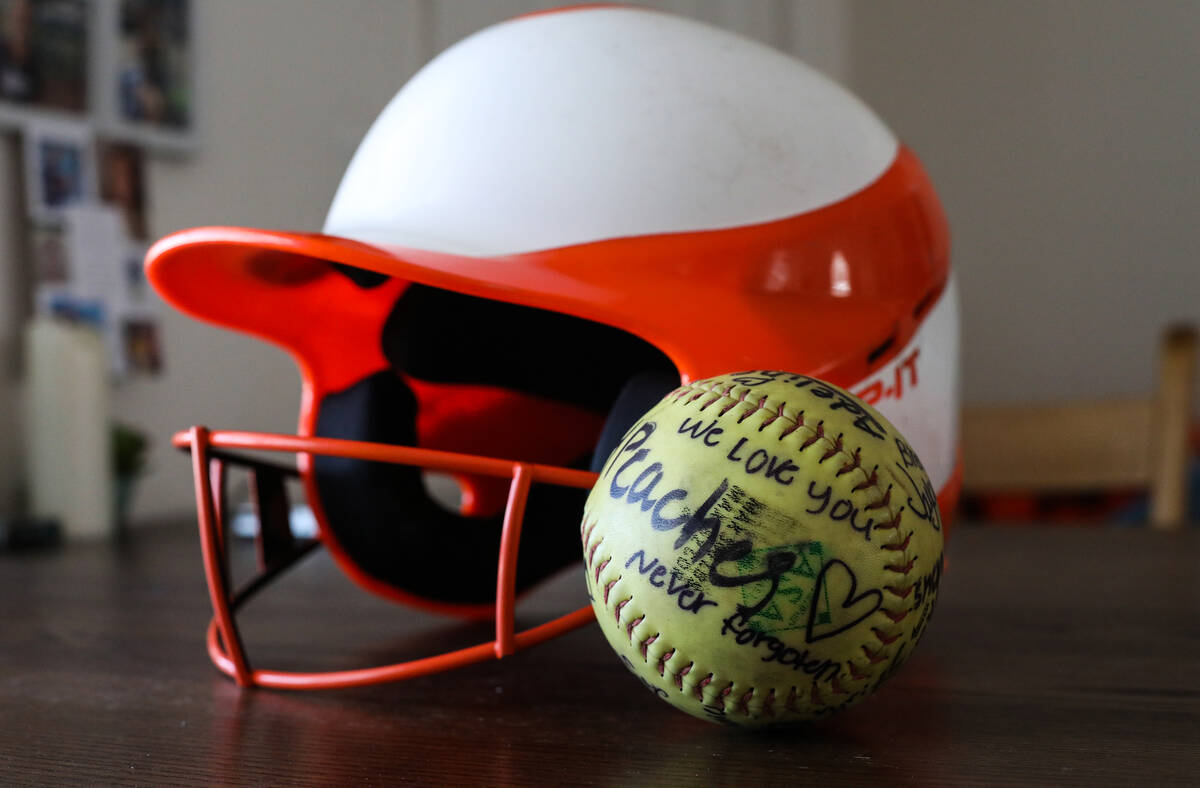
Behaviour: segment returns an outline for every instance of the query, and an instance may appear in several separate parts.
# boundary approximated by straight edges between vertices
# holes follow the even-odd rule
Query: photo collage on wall
[[[88,39],[89,6],[81,0],[4,0],[0,5],[2,26],[0,44],[0,99],[19,104],[77,113],[87,111]]]
[[[35,313],[94,327],[103,334],[115,380],[161,372],[163,366],[157,301],[144,279],[142,261],[148,247],[146,161],[156,153],[185,154],[193,144],[193,114],[190,64],[192,36],[189,0],[0,0],[0,123],[22,134],[30,268]]]

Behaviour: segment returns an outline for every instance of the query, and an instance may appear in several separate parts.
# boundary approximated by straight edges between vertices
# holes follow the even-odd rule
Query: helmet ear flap
[[[614,402],[598,440],[592,457],[590,470],[599,473],[608,457],[634,423],[665,396],[680,385],[680,379],[677,373],[662,369],[653,369],[638,373],[627,380]]]

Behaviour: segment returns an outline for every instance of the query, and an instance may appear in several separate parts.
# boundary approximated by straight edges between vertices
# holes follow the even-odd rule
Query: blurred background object
[[[1192,325],[1176,325],[1164,329],[1158,348],[1159,367],[1156,381],[1143,396],[1117,399],[1082,399],[1069,402],[968,406],[963,415],[964,486],[963,503],[969,520],[1002,521],[1148,522],[1155,528],[1172,531],[1197,518],[1198,497],[1193,491],[1200,474],[1190,456],[1189,425],[1195,389],[1197,334]]]
[[[186,227],[215,223],[303,230],[319,227],[350,156],[380,108],[419,67],[462,36],[503,19],[556,4],[518,0],[484,2],[268,0],[1,2],[5,48],[0,67],[0,139],[0,375],[0,514],[24,509],[31,478],[21,404],[27,382],[21,344],[23,327],[34,313],[99,324],[110,364],[109,416],[148,435],[147,465],[129,514],[132,525],[192,517],[193,493],[184,460],[170,453],[168,437],[189,421],[292,432],[300,379],[290,358],[251,339],[205,326],[171,310],[157,310],[138,275],[146,241]],[[1116,0],[966,4],[943,0],[881,4],[861,0],[666,0],[649,4],[729,28],[796,55],[860,95],[923,160],[946,207],[962,304],[964,399],[968,405],[1007,405],[1140,397],[1155,378],[1155,347],[1163,325],[1200,322],[1200,268],[1194,261],[1200,233],[1193,214],[1200,201],[1200,107],[1194,99],[1200,66],[1200,5],[1159,0],[1134,5]],[[62,123],[104,149],[80,150],[84,236],[107,239],[102,253],[54,211],[31,216],[27,137]],[[29,65],[39,18],[56,20],[50,51],[59,52],[58,83],[87,85],[78,101],[62,87],[42,101],[36,68]],[[90,264],[105,267],[81,293],[61,289]],[[82,77],[63,77],[82,52],[89,67]],[[88,207],[107,199],[116,218]]]
[[[89,327],[39,316],[30,321],[25,329],[26,387],[26,451],[31,514],[37,517],[59,520],[68,539],[94,539],[111,537],[114,529],[114,479],[109,418],[109,389],[103,344],[100,335]]]

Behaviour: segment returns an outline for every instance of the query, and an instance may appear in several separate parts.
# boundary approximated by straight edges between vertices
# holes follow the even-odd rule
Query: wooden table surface
[[[501,661],[383,687],[317,692],[241,691],[209,665],[202,644],[208,611],[195,534],[191,527],[145,529],[123,549],[99,544],[43,554],[0,555],[0,784],[315,784],[632,785],[863,784],[994,785],[1200,784],[1200,534],[1165,535],[1142,531],[957,528],[948,547],[949,568],[929,633],[905,668],[868,701],[820,724],[764,734],[725,729],[689,717],[650,696],[618,663],[595,626]],[[358,592],[320,552],[247,609],[244,630],[256,665],[284,669],[357,667],[491,638],[488,628],[424,619]],[[531,619],[585,603],[577,566],[534,598]]]

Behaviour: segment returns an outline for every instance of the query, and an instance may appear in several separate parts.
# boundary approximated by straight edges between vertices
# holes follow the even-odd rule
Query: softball
[[[869,695],[908,658],[925,628],[935,603],[943,562],[943,535],[935,491],[914,451],[886,418],[845,390],[806,375],[754,370],[685,384],[665,397],[628,431],[606,462],[588,498],[581,529],[589,594],[600,626],[622,662],[656,695],[692,715],[719,722],[756,726],[813,720],[850,706]]]

